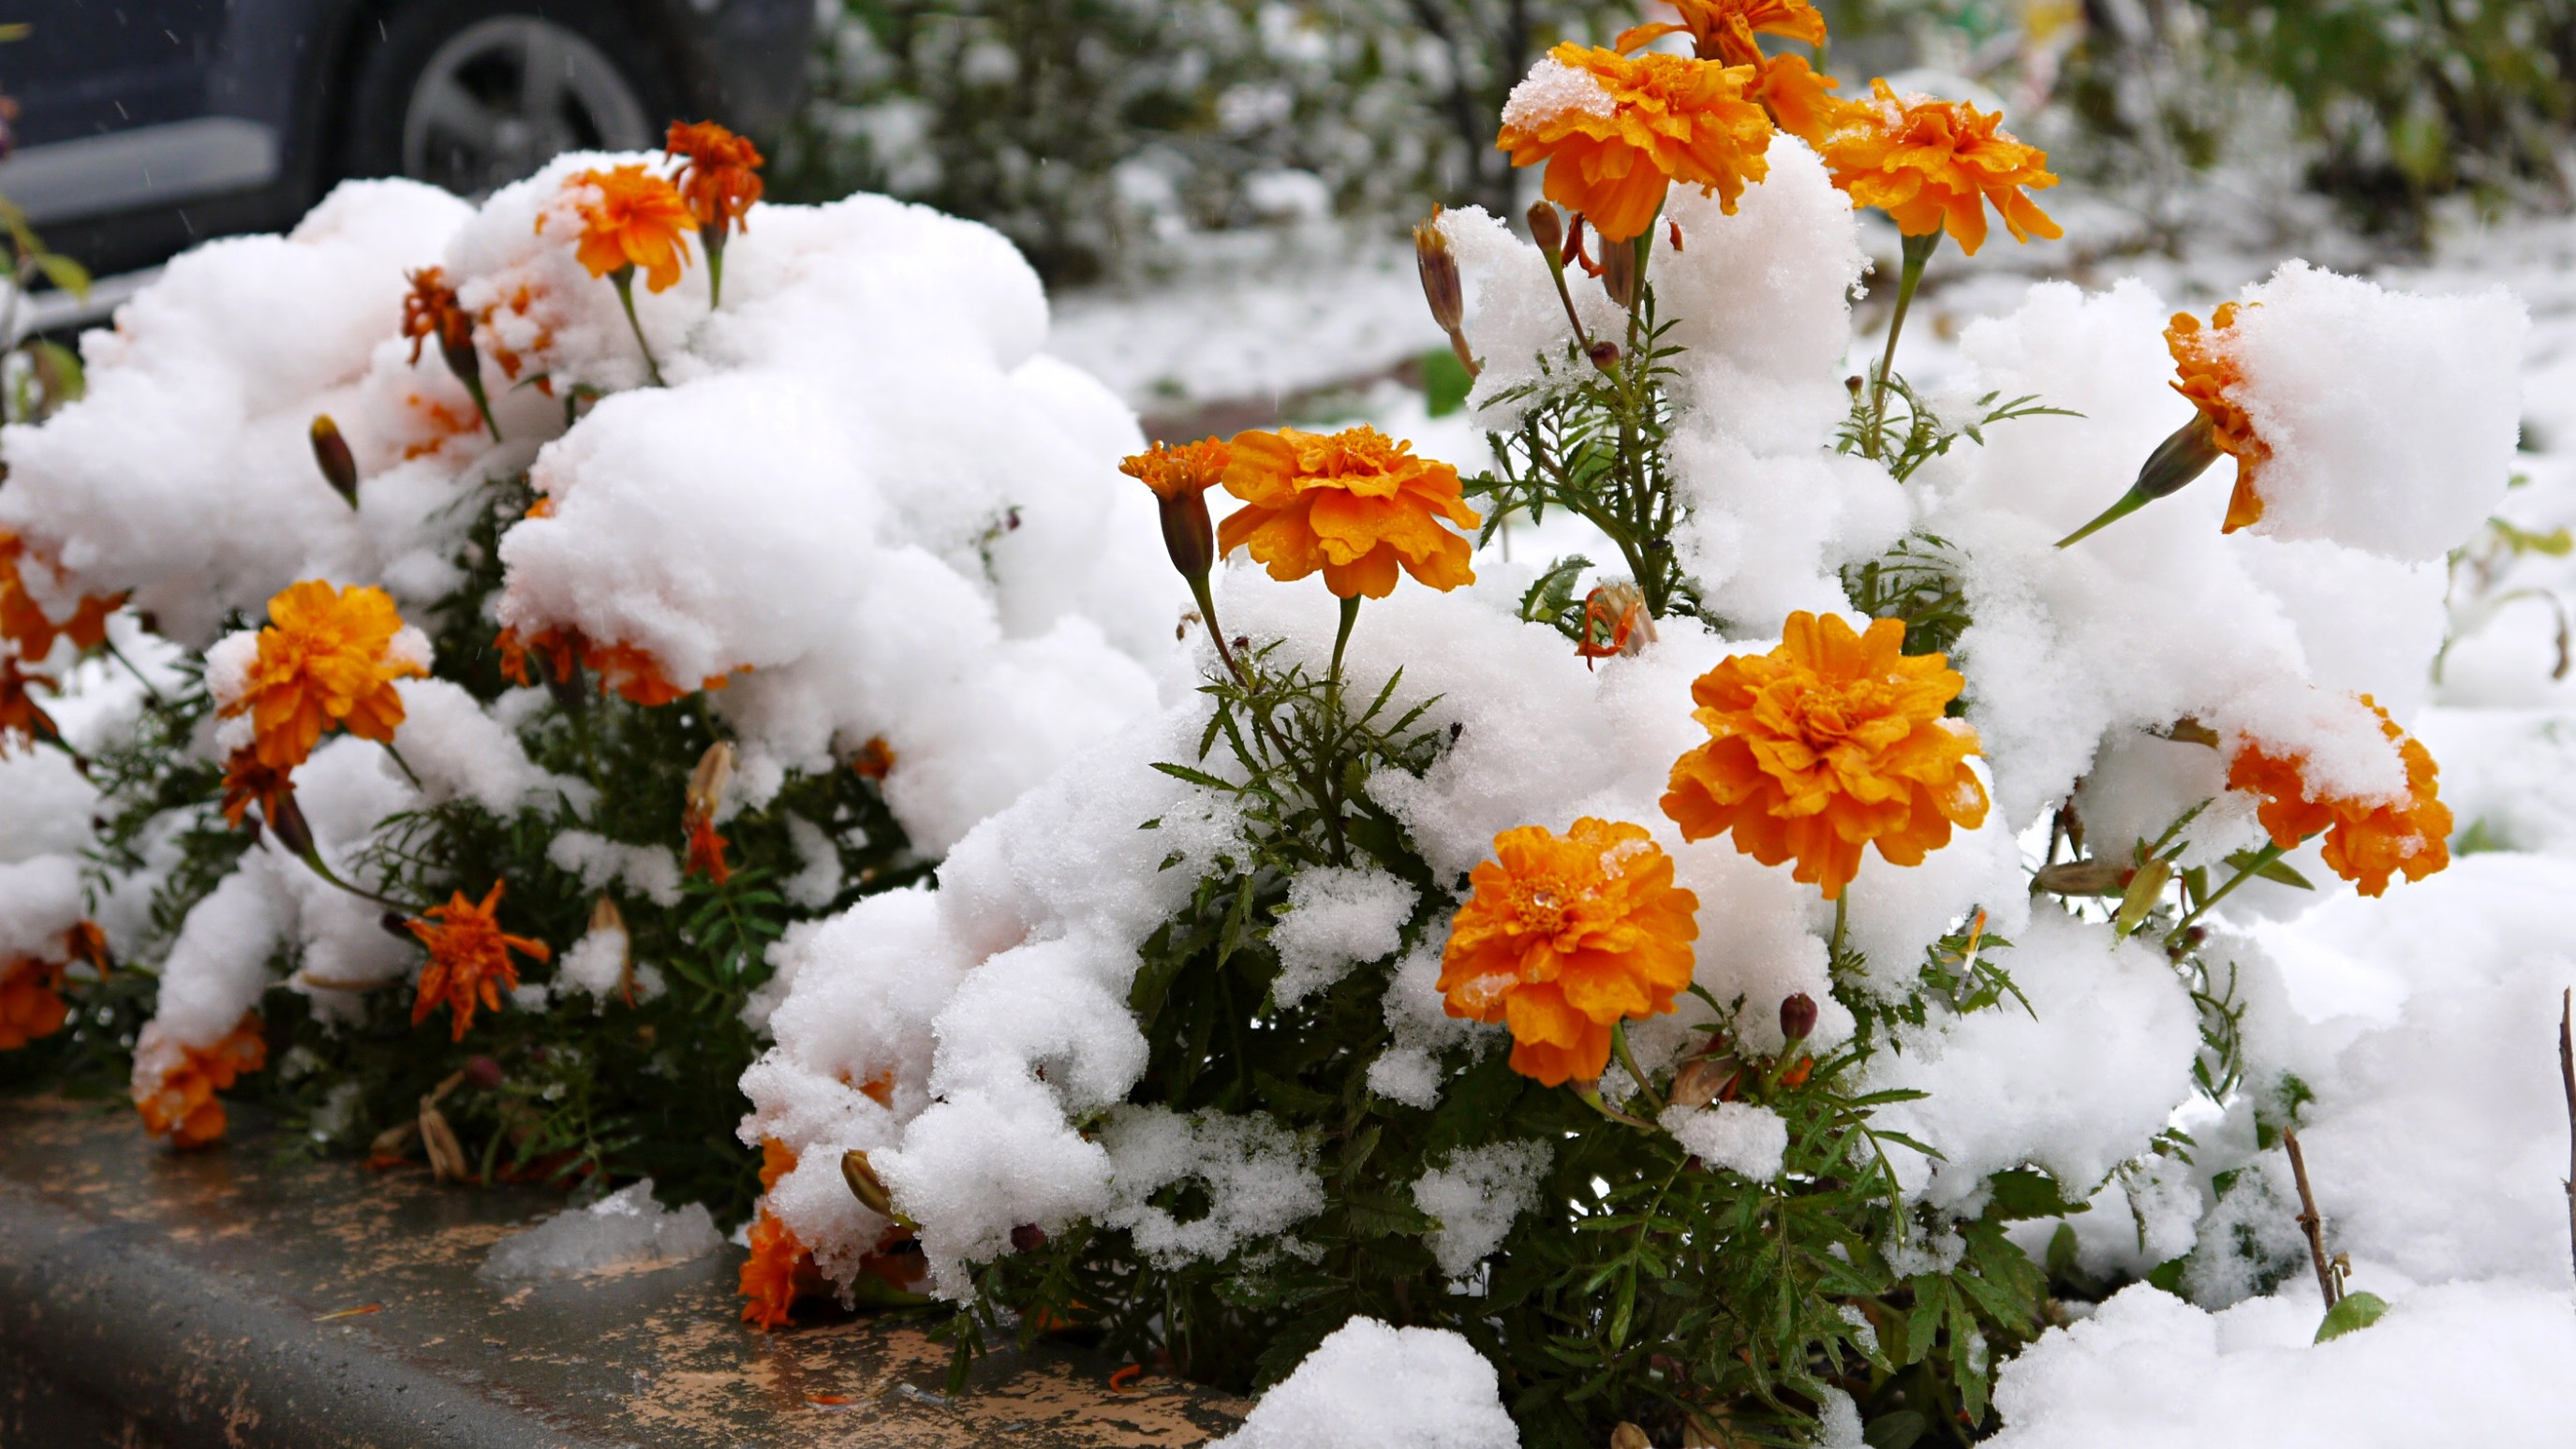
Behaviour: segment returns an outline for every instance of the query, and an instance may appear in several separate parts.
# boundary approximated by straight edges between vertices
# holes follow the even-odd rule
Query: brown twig
[[[2306,1236],[2311,1250],[2312,1260],[2326,1308],[2331,1311],[2341,1296],[2324,1244],[2321,1217],[2316,1207],[2295,1132],[2284,1130],[2283,1137],[2292,1167],[2302,1210],[2296,1220]]]
[[[2562,991],[2562,1017],[2559,1036],[2559,1053],[2570,1120],[2571,1148],[2571,1172],[2564,1184],[2568,1196],[2571,1240],[2571,1262],[2576,1262],[2576,1018],[2576,990]]]

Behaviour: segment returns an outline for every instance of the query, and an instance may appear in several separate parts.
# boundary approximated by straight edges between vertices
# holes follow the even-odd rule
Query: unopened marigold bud
[[[1631,1422],[1621,1422],[1613,1429],[1608,1441],[1608,1449],[1653,1449],[1650,1438],[1641,1427]]]
[[[1417,266],[1425,297],[1435,323],[1446,333],[1457,333],[1463,324],[1463,287],[1457,260],[1440,225],[1436,208],[1431,219],[1417,225],[1413,230]]]
[[[309,826],[291,789],[263,801],[261,807],[268,829],[289,852],[300,857],[311,857],[315,850],[314,840]]]
[[[855,1198],[865,1207],[881,1216],[893,1219],[896,1215],[886,1188],[872,1167],[864,1151],[853,1149],[843,1153],[841,1165],[844,1178]]]
[[[2137,930],[2162,896],[2163,890],[2174,874],[2170,861],[2158,858],[2147,860],[2130,878],[2122,896],[2122,903],[2114,921],[2116,933],[2123,938]]]
[[[309,432],[311,446],[318,465],[326,481],[353,508],[357,507],[359,478],[352,451],[329,414],[319,414],[312,420]]]
[[[1639,302],[1641,278],[1637,246],[1631,242],[1611,242],[1604,239],[1601,278],[1604,289],[1614,304],[1624,311],[1633,311]]]
[[[1561,268],[1564,237],[1561,219],[1554,205],[1542,200],[1532,204],[1526,217],[1531,236],[1553,266]]]
[[[505,1078],[504,1070],[493,1057],[479,1054],[469,1058],[464,1070],[467,1081],[476,1086],[487,1090],[499,1086]]]
[[[1036,1225],[1023,1223],[1011,1229],[1010,1241],[1014,1250],[1020,1252],[1033,1252],[1044,1246],[1047,1241],[1047,1234]]]
[[[1669,1093],[1672,1104],[1690,1108],[1704,1107],[1724,1097],[1726,1088],[1737,1074],[1738,1065],[1730,1056],[1694,1059],[1676,1073]]]
[[[708,747],[693,770],[686,791],[685,808],[688,815],[697,820],[712,822],[715,817],[735,767],[735,749],[731,741],[719,740]]]
[[[1599,369],[1605,372],[1613,370],[1618,364],[1621,354],[1616,344],[1606,340],[1594,341],[1587,350],[1588,359]]]
[[[2106,510],[2057,544],[2064,549],[2152,501],[2171,495],[2199,477],[2224,453],[2215,426],[2206,413],[2196,412],[2191,420],[2166,438],[2147,459],[2131,489]]]
[[[2037,872],[2034,882],[2038,890],[2062,896],[2110,896],[2122,894],[2132,874],[2130,870],[2113,862],[2100,860],[2082,860],[2055,863]]]
[[[1779,1022],[1785,1040],[1792,1043],[1802,1041],[1812,1033],[1818,1019],[1818,1005],[1810,995],[1802,992],[1790,995],[1781,1002],[1779,1010]]]

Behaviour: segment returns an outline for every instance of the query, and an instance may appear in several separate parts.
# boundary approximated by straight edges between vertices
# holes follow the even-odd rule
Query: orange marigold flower
[[[807,1250],[788,1228],[763,1207],[749,1233],[750,1255],[740,1270],[739,1290],[744,1302],[740,1318],[768,1331],[788,1323],[791,1309],[799,1291],[799,1279],[807,1264]]]
[[[1824,16],[1807,0],[1667,0],[1681,20],[1629,28],[1615,39],[1614,47],[1625,53],[1668,33],[1685,32],[1691,34],[1697,56],[1731,65],[1757,65],[1765,59],[1754,37],[1766,33],[1821,46],[1827,38]]]
[[[412,288],[403,300],[400,335],[411,340],[410,362],[418,364],[424,343],[434,343],[453,368],[459,355],[473,359],[475,317],[459,304],[456,290],[445,283],[443,269],[433,266],[405,274]]]
[[[2437,763],[2421,742],[2407,736],[2368,694],[2359,700],[2378,716],[2383,736],[2397,744],[2408,784],[2403,800],[2367,800],[2318,794],[2303,775],[2304,753],[2275,754],[2249,738],[2230,762],[2228,787],[2263,795],[2258,817],[2276,847],[2287,850],[2322,831],[2327,837],[2321,853],[2328,866],[2367,896],[2381,896],[2395,873],[2415,882],[2445,868],[2449,862],[2447,840],[2454,823],[2450,810],[2437,798]]]
[[[66,965],[30,956],[0,964],[0,1051],[14,1050],[61,1028],[68,1010],[60,994]]]
[[[248,807],[254,803],[259,804],[263,820],[274,822],[280,817],[282,801],[291,796],[293,786],[290,772],[274,768],[261,761],[255,749],[246,748],[233,752],[227,759],[220,808],[228,823],[236,828],[242,827]]]
[[[584,223],[576,258],[595,277],[604,277],[629,267],[643,270],[648,291],[658,293],[676,284],[689,256],[686,235],[696,224],[685,199],[673,184],[638,163],[582,172],[569,179],[567,187],[587,190],[575,203]]]
[[[260,1069],[265,1063],[266,1048],[258,1016],[247,1013],[230,1033],[209,1047],[177,1047],[178,1059],[160,1071],[150,1083],[137,1081],[133,1098],[149,1135],[169,1138],[175,1147],[190,1148],[221,1140],[227,1125],[223,1106],[213,1093],[230,1088],[241,1074]],[[149,1039],[154,1029],[146,1028],[146,1041],[137,1045],[138,1066],[153,1053]]]
[[[1547,199],[1583,214],[1607,242],[1629,241],[1649,228],[1672,181],[1694,184],[1717,195],[1731,214],[1745,184],[1765,178],[1772,125],[1760,105],[1748,97],[1759,76],[1754,68],[1650,52],[1634,56],[1570,43],[1559,44],[1515,90],[1504,111],[1498,142],[1516,167],[1547,163],[1543,189]]]
[[[672,703],[692,692],[668,680],[651,653],[627,644],[596,645],[574,627],[554,626],[525,637],[515,626],[505,627],[495,639],[503,673],[521,686],[532,683],[526,660],[533,653],[543,658],[555,681],[571,680],[577,668],[585,668],[596,676],[603,691],[612,690],[635,704],[651,707]],[[700,681],[700,690],[724,689],[727,677],[718,675]]]
[[[1694,683],[1695,716],[1712,738],[1675,762],[1661,807],[1691,841],[1732,831],[1738,849],[1769,866],[1796,859],[1795,880],[1819,884],[1825,899],[1836,899],[1857,871],[1863,845],[1871,843],[1893,864],[1909,867],[1948,842],[1953,825],[1974,830],[1984,820],[1988,797],[1965,759],[1978,751],[1974,732],[1944,717],[1964,683],[1942,655],[1905,656],[1901,622],[1878,619],[1861,635],[1839,616],[1789,615],[1781,645],[1766,655],[1732,655]]]
[[[743,229],[749,206],[761,198],[765,186],[756,172],[765,162],[753,142],[714,122],[685,123],[674,121],[668,127],[665,155],[683,161],[673,181],[702,231],[722,234]]]
[[[724,855],[727,840],[715,828],[711,818],[691,813],[684,822],[687,830],[685,874],[705,874],[714,885],[721,886],[729,881],[730,871]]]
[[[5,753],[13,742],[29,744],[54,738],[57,732],[53,721],[32,695],[31,686],[54,688],[56,681],[48,675],[21,670],[19,658],[0,652],[0,753]]]
[[[50,655],[58,637],[69,637],[78,650],[101,648],[106,638],[106,619],[124,603],[125,594],[110,596],[83,595],[68,622],[57,622],[26,587],[21,570],[28,563],[51,566],[12,531],[0,527],[0,638],[15,644],[19,658],[38,663]]]
[[[460,1041],[469,1028],[479,1001],[483,1008],[498,1011],[501,991],[518,987],[517,969],[509,953],[514,950],[541,962],[550,959],[550,951],[542,942],[501,932],[495,914],[504,884],[497,879],[479,906],[456,891],[448,904],[432,907],[423,918],[408,921],[408,929],[427,947],[431,958],[420,979],[411,1021],[417,1027],[444,1001],[452,1016],[452,1040]]]
[[[2212,442],[2237,460],[2237,476],[2222,532],[2233,532],[2261,520],[2264,508],[2256,486],[2259,473],[2272,450],[2255,432],[2249,414],[2227,396],[2244,380],[2228,351],[2229,333],[2236,321],[2241,304],[2230,302],[2217,306],[2207,327],[2189,313],[2174,314],[2164,337],[2178,370],[2172,387],[2198,409],[2208,423]]]
[[[1394,589],[1399,567],[1425,585],[1443,592],[1474,581],[1469,540],[1440,526],[1441,518],[1460,528],[1474,528],[1481,518],[1464,503],[1456,468],[1414,456],[1408,443],[1392,441],[1372,427],[1358,426],[1328,436],[1291,429],[1237,433],[1223,483],[1245,505],[1224,520],[1219,533],[1220,556],[1244,546],[1278,581],[1293,581],[1322,569],[1327,586],[1338,598],[1385,597]]]
[[[289,771],[309,757],[324,730],[337,723],[360,737],[390,743],[405,711],[392,680],[426,674],[421,662],[395,653],[392,646],[404,627],[391,596],[379,587],[360,585],[337,590],[326,581],[306,580],[290,586],[269,601],[270,624],[257,637],[257,655],[242,693],[222,705],[223,716],[252,715],[258,759],[273,770]]]
[[[1514,1038],[1510,1067],[1547,1085],[1598,1078],[1609,1059],[1613,1024],[1662,1014],[1691,982],[1698,899],[1691,891],[1673,887],[1674,863],[1640,825],[1585,817],[1561,837],[1541,826],[1516,827],[1495,837],[1495,860],[1474,867],[1473,896],[1455,915],[1438,982],[1448,1015],[1508,1024]]]
[[[765,1193],[772,1191],[779,1180],[794,1170],[798,1161],[798,1155],[774,1137],[764,1136],[761,1141],[762,1162],[758,1174],[761,1190]]]
[[[882,735],[874,735],[864,742],[850,763],[854,772],[868,780],[882,782],[889,776],[897,761],[897,756],[890,744]]]
[[[1119,471],[1146,484],[1157,497],[1159,520],[1169,556],[1178,572],[1195,583],[1202,579],[1214,562],[1214,535],[1204,495],[1208,488],[1220,482],[1233,460],[1233,449],[1225,442],[1212,437],[1179,447],[1157,442],[1145,452],[1123,458]]]
[[[1885,210],[1906,236],[1923,236],[1946,230],[1964,253],[1974,255],[1986,236],[1985,204],[1991,202],[2016,240],[2059,237],[2063,232],[2021,190],[2056,185],[2057,177],[2045,170],[2046,154],[1999,130],[2000,113],[1982,113],[1971,105],[1920,96],[1899,98],[1883,79],[1873,82],[1871,99],[1838,106],[1835,126],[1820,148],[1835,185],[1850,194],[1855,207],[1874,206]]]

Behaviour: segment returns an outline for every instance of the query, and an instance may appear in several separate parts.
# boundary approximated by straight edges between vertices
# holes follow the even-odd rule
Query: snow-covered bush
[[[2291,263],[2214,318],[2175,317],[2143,286],[2038,288],[2017,313],[1967,330],[1961,385],[1918,389],[1895,370],[1904,311],[1935,248],[2057,230],[2028,193],[2055,179],[1985,112],[1889,90],[1840,98],[1750,28],[1821,39],[1804,7],[1688,4],[1667,51],[1556,50],[1501,114],[1515,162],[1548,168],[1527,241],[1471,208],[1416,233],[1432,313],[1479,373],[1469,404],[1493,455],[1474,477],[1370,430],[1251,432],[1130,457],[1196,605],[1199,695],[1109,740],[964,835],[929,888],[878,895],[796,937],[742,1133],[776,1168],[754,1240],[764,1311],[785,1316],[807,1258],[847,1294],[870,1293],[892,1247],[917,1247],[963,1366],[993,1334],[1088,1331],[1126,1359],[1244,1388],[1277,1384],[1243,1443],[1915,1443],[1988,1429],[1998,1366],[2075,1301],[2140,1277],[2241,1295],[2302,1262],[2280,1134],[2360,1109],[2318,1105],[2328,1049],[2285,1021],[2252,928],[2289,892],[2348,879],[2369,897],[2443,869],[2451,827],[2431,755],[2405,732],[2444,632],[2441,557],[2481,529],[2511,471],[2519,307],[2504,295],[2419,299]],[[1906,235],[1895,328],[1866,375],[1846,376],[1860,206],[1883,208]],[[1600,557],[1513,563],[1474,548],[1510,515],[1583,523]],[[1458,1411],[1433,1423],[1391,1407],[1354,1426],[1366,1353]],[[1482,1354],[1515,1428],[1489,1430],[1444,1334]],[[2050,1352],[2045,1382],[2083,1381],[2108,1327]],[[2347,1061],[2335,1084],[2390,1091],[2403,1041],[2385,1070]],[[2229,456],[2237,487],[2190,483]]]
[[[753,1160],[731,1141],[736,1079],[759,1051],[779,943],[858,897],[915,881],[986,813],[1161,705],[1181,587],[1152,572],[1151,509],[1113,469],[1138,442],[1130,413],[1092,380],[1041,354],[1048,314],[1038,278],[994,232],[876,196],[816,207],[758,205],[757,154],[713,129],[674,127],[672,156],[568,156],[477,207],[407,182],[345,184],[289,235],[227,239],[185,255],[85,342],[89,396],[0,437],[10,735],[0,887],[0,957],[12,965],[10,1074],[90,1085],[127,1072],[148,1126],[187,1145],[223,1132],[222,1088],[251,1088],[317,1141],[475,1176],[655,1176],[666,1193],[736,1213],[755,1190]],[[63,680],[59,698],[20,687],[21,670]]]

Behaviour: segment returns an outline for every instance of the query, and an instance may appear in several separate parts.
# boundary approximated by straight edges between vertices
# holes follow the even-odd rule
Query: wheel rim
[[[404,174],[476,199],[532,173],[556,154],[577,149],[632,150],[647,148],[655,138],[639,98],[603,52],[582,36],[558,24],[532,17],[498,17],[477,23],[450,38],[434,52],[413,88],[404,119],[402,158]]]

